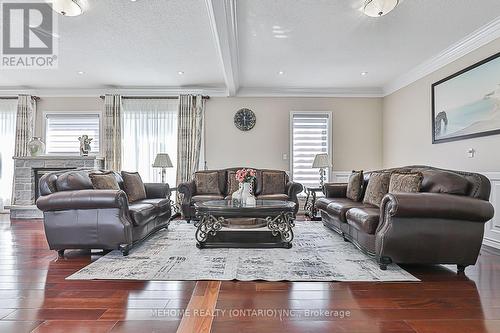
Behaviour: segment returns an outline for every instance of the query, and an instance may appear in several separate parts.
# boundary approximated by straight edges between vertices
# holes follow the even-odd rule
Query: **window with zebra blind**
[[[319,186],[319,169],[312,168],[313,161],[316,155],[320,153],[327,153],[332,156],[332,135],[331,126],[332,120],[331,112],[291,112],[290,119],[290,139],[291,145],[290,152],[291,174],[293,181],[298,182],[305,186]],[[326,177],[325,182],[329,181],[330,174],[330,170],[326,170]]]
[[[45,120],[45,141],[47,154],[79,154],[80,141],[77,139],[83,135],[87,135],[94,140],[91,141],[91,149],[90,154],[99,154],[100,148],[100,113],[96,112],[88,113],[70,112],[66,113],[60,112],[48,112],[44,114]]]

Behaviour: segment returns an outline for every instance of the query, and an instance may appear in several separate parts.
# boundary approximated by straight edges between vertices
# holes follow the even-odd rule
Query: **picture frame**
[[[432,143],[436,144],[487,136],[500,134],[500,52],[485,59],[432,84],[431,89],[432,111]]]

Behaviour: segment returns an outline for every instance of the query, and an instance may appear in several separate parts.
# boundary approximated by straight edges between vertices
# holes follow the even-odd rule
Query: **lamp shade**
[[[327,153],[323,153],[321,154],[317,154],[314,159],[312,166],[312,168],[325,168],[333,166]]]
[[[391,11],[398,5],[399,1],[400,0],[366,0],[365,3],[363,10],[366,15],[372,17],[379,17],[385,15]]]
[[[173,167],[173,165],[169,156],[167,153],[158,153],[155,158],[154,162],[152,166],[158,168],[168,168]]]

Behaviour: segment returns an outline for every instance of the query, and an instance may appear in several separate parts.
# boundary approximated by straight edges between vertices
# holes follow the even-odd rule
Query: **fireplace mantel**
[[[97,156],[61,155],[42,155],[40,156],[14,157],[14,182],[12,202],[12,206],[10,206],[10,214],[12,219],[25,219],[40,218],[43,216],[41,211],[38,210],[35,205],[35,170],[52,169],[57,170],[66,169],[85,168],[104,169],[104,158]]]

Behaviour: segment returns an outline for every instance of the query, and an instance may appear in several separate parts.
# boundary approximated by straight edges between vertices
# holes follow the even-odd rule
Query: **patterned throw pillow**
[[[398,193],[396,192],[411,193],[420,192],[421,187],[422,183],[423,177],[422,173],[419,172],[415,173],[393,173],[390,178],[389,193]]]
[[[391,173],[387,172],[375,172],[370,175],[370,178],[368,183],[363,201],[363,203],[370,204],[379,207],[384,196],[388,193],[391,176]]]
[[[116,179],[113,173],[111,172],[105,172],[101,173],[90,173],[89,176],[93,185],[94,189],[120,190],[120,188]]]
[[[235,192],[239,189],[239,181],[235,179],[236,175],[236,171],[228,171],[227,182],[227,195],[230,195]]]
[[[350,175],[347,187],[347,192],[346,197],[352,200],[356,201],[360,201],[362,198],[362,192],[364,179],[363,174],[363,170],[357,171],[353,171],[351,175]]]
[[[133,202],[147,198],[146,197],[145,186],[138,172],[130,172],[122,171],[121,173],[123,180],[123,186],[128,198],[129,202]]]
[[[262,191],[261,195],[274,194],[284,194],[286,185],[285,182],[285,173],[278,171],[262,171]]]
[[[218,174],[217,170],[212,172],[196,172],[195,177],[196,193],[201,195],[208,194],[220,194],[219,184],[218,179]]]

